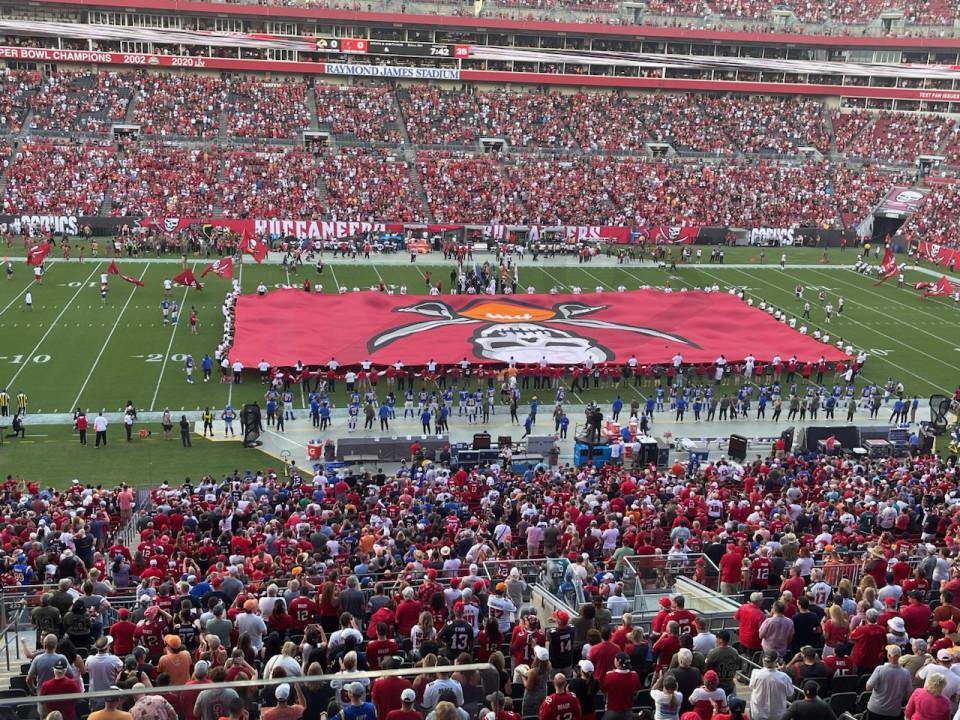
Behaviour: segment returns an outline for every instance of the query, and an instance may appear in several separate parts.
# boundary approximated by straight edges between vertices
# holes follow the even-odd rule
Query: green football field
[[[212,354],[223,330],[220,307],[230,281],[208,275],[203,292],[175,287],[173,297],[182,307],[181,323],[164,327],[161,316],[162,280],[180,272],[178,263],[119,260],[121,272],[144,280],[142,289],[111,276],[108,302],[100,304],[99,275],[105,272],[110,259],[50,263],[41,286],[35,283],[23,259],[16,259],[13,279],[0,281],[0,385],[13,395],[22,390],[28,395],[30,413],[67,412],[78,406],[91,410],[119,411],[129,399],[141,410],[189,410],[223,406],[228,400],[235,405],[262,398],[263,389],[251,374],[243,385],[202,384],[198,366],[194,385],[186,384],[182,358],[190,352],[198,363],[205,352]],[[814,289],[825,288],[834,305],[839,294],[846,299],[846,311],[831,324],[829,333],[871,353],[865,376],[881,383],[889,376],[901,380],[910,394],[952,393],[959,381],[955,369],[960,353],[958,309],[950,299],[919,300],[916,291],[891,281],[881,286],[840,265],[855,262],[855,252],[832,250],[827,264],[815,269],[791,269],[790,264],[819,263],[821,250],[789,248],[787,270],[769,267],[782,251],[768,249],[765,268],[736,268],[707,264],[682,266],[674,273],[645,265],[557,265],[543,259],[535,266],[528,255],[521,265],[520,284],[544,291],[579,286],[585,291],[670,283],[673,288],[713,285],[745,287],[750,294],[799,315],[800,308],[793,294],[797,282],[809,287],[806,297],[814,305],[813,326],[824,320]],[[447,284],[452,266],[437,253],[412,264],[371,260],[328,264],[322,278],[308,265],[292,276],[280,265],[244,263],[240,276],[244,292],[253,292],[260,281],[271,287],[301,283],[304,276],[323,283],[325,292],[336,292],[337,286],[368,288],[382,280],[388,285],[406,285],[411,294],[424,292],[423,271]],[[756,248],[727,249],[726,263],[758,263]],[[186,319],[191,306],[200,314],[199,334],[192,336]],[[907,282],[937,279],[909,270]],[[33,295],[33,312],[26,311],[23,297],[28,290]],[[199,273],[206,261],[199,258],[189,263]],[[306,322],[302,332],[315,332],[320,325]],[[593,392],[583,394],[582,400],[593,399]]]

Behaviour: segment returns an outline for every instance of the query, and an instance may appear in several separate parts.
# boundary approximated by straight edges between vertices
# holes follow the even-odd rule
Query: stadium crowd
[[[957,463],[929,455],[876,459],[796,454],[779,443],[768,458],[668,466],[539,467],[519,475],[500,465],[472,471],[448,469],[446,451],[428,459],[418,447],[395,475],[374,472],[356,478],[292,467],[289,479],[270,470],[226,473],[153,489],[150,507],[134,508],[133,492],[74,484],[60,493],[8,478],[3,487],[4,584],[25,585],[41,645],[26,674],[25,686],[41,695],[140,687],[154,690],[137,698],[90,700],[88,709],[129,710],[134,718],[302,717],[403,718],[559,718],[552,706],[576,701],[581,718],[602,711],[620,717],[645,707],[653,717],[718,720],[742,713],[737,673],[750,676],[750,718],[780,720],[800,685],[809,704],[818,694],[865,686],[872,718],[897,715],[909,700],[907,718],[933,720],[917,707],[957,707],[957,680],[960,567],[955,565]],[[709,583],[740,602],[737,633],[716,632],[677,594],[665,596],[653,617],[634,620],[630,597],[634,570],[647,591],[668,592],[677,573]],[[468,663],[490,662],[489,670],[369,679],[353,671]],[[576,611],[539,618],[529,603],[533,580],[573,603]],[[333,679],[235,690],[222,683],[243,679],[307,677],[325,673]],[[109,531],[134,512],[139,534],[128,546],[112,538]],[[77,707],[51,700],[45,707],[77,718]],[[198,686],[185,694],[164,689],[185,684]],[[516,563],[540,560],[531,574]]]

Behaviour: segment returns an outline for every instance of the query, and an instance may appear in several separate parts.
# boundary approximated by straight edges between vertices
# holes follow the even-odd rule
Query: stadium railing
[[[38,696],[0,697],[0,708],[22,708],[28,712],[17,713],[21,718],[29,715],[28,708],[36,708],[38,701],[43,703],[56,702],[70,702],[87,703],[91,700],[101,700],[110,698],[135,699],[141,695],[195,693],[208,687],[207,685],[186,685],[99,691],[87,691],[83,693]],[[367,679],[371,681],[384,677],[415,677],[419,675],[428,674],[481,671],[493,667],[488,663],[474,663],[459,665],[448,665],[432,667],[412,667],[373,671],[361,671],[349,674],[345,677],[354,680]],[[237,691],[255,690],[287,684],[292,687],[344,678],[345,674],[324,674],[265,678],[217,683],[216,688],[231,688]],[[364,700],[370,701],[368,692]]]

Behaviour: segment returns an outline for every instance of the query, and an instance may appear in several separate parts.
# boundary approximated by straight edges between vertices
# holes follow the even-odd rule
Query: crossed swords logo
[[[441,301],[427,301],[404,307],[395,308],[394,312],[409,313],[431,318],[391,329],[372,338],[368,343],[368,350],[372,352],[383,349],[397,341],[419,333],[452,326],[475,326],[473,340],[480,357],[501,361],[536,362],[544,355],[552,362],[582,362],[589,357],[598,362],[613,360],[615,354],[595,341],[561,329],[565,327],[619,331],[662,340],[697,349],[701,347],[687,338],[640,325],[635,326],[586,317],[607,309],[607,305],[595,306],[574,302],[562,302],[548,308],[513,301],[478,299],[458,311]]]

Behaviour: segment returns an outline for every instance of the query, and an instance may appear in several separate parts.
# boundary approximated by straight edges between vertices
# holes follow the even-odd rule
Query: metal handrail
[[[166,694],[171,693],[196,692],[208,689],[208,685],[185,685],[113,690],[89,691],[81,693],[46,695],[40,697],[40,702],[68,702],[83,699],[102,699],[136,697],[142,695],[157,694],[159,690]],[[469,672],[486,670],[493,667],[488,663],[470,663],[472,664],[402,668],[374,671],[360,671],[347,674],[350,679],[415,676],[427,674],[451,674],[455,672]],[[344,674],[324,674],[318,675],[289,676],[278,678],[266,678],[218,683],[216,687],[223,688],[242,689],[270,687],[282,684],[297,685],[314,683],[344,678]],[[5,707],[38,703],[38,697],[0,698],[0,707]]]
[[[14,659],[18,661],[21,660],[19,636],[19,626],[27,606],[26,600],[20,602],[19,609],[14,613],[12,617],[1,630],[5,662],[7,672],[11,672],[10,641],[10,633],[13,632],[14,655]]]

